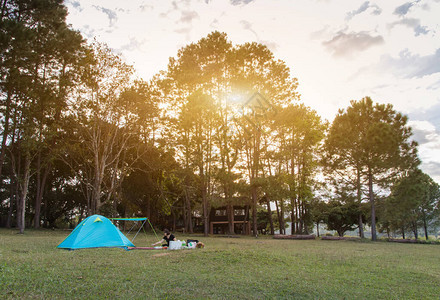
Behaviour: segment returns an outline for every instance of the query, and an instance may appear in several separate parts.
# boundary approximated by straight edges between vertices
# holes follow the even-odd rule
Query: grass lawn
[[[275,240],[269,237],[255,238],[248,237],[226,238],[176,235],[179,239],[194,238],[203,241],[206,245],[205,249],[183,250],[145,250],[125,251],[121,249],[90,249],[70,251],[55,248],[69,233],[65,231],[26,231],[24,235],[18,235],[15,230],[0,229],[0,299],[37,298],[61,299],[68,298],[114,298],[137,299],[165,298],[178,299],[204,298],[221,299],[231,298],[242,299],[300,299],[304,298],[345,299],[440,299],[440,245],[404,244],[379,242],[300,240]],[[155,241],[153,237],[144,234],[135,240],[136,246],[147,246]]]

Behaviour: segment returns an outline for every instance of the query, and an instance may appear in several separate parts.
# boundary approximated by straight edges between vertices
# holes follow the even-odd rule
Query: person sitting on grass
[[[164,229],[164,235],[162,239],[162,240],[152,244],[154,246],[165,242],[167,243],[162,245],[164,248],[165,246],[169,247],[170,240],[171,241],[176,241],[176,239],[174,235],[170,233],[171,232],[167,229]]]

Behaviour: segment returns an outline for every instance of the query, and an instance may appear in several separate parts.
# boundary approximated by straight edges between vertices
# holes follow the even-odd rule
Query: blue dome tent
[[[127,249],[130,247],[134,247],[134,245],[111,221],[107,218],[100,215],[93,215],[83,220],[80,224],[78,224],[72,232],[57,248],[69,249],[70,250],[86,248],[111,247],[119,247]]]

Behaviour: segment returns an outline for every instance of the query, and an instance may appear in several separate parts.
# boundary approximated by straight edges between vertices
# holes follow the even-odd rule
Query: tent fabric
[[[72,232],[57,248],[70,249],[92,248],[105,247],[122,247],[120,248],[134,247],[134,245],[111,221],[107,218],[100,215],[92,215],[81,222]]]
[[[112,220],[118,220],[133,221],[144,221],[148,219],[149,218],[109,218]]]

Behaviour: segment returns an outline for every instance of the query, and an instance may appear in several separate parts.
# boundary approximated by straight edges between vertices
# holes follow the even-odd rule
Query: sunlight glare
[[[233,93],[228,96],[228,100],[233,103],[239,103],[243,101],[243,95],[235,93]]]

